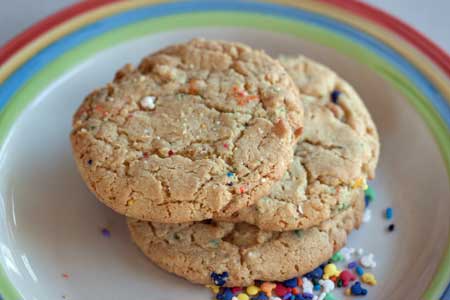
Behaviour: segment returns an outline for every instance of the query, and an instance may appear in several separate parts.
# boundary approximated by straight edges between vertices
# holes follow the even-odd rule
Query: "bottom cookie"
[[[181,224],[165,224],[142,221],[129,218],[128,223],[132,238],[145,255],[162,268],[195,283],[204,284],[212,284],[211,273],[221,274],[227,272],[229,277],[224,286],[245,286],[253,284],[255,280],[272,281],[282,281],[309,272],[331,257],[338,250],[345,245],[349,233],[360,225],[364,208],[364,196],[362,192],[353,198],[353,205],[320,225],[306,230],[298,230],[283,232],[272,232],[262,230],[255,226],[244,223],[233,223],[210,221],[197,222]]]

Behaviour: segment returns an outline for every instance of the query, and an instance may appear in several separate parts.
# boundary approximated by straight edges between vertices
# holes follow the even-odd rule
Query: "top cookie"
[[[89,95],[84,101],[74,116],[71,138],[74,156],[84,180],[100,200],[118,212],[138,219],[169,223],[174,223],[208,219],[219,215],[228,215],[245,206],[249,206],[262,196],[268,194],[273,183],[281,178],[293,158],[293,148],[302,130],[303,111],[297,88],[281,64],[264,53],[241,44],[218,41],[196,39],[184,44],[171,46],[143,59],[138,68],[133,68],[129,65],[118,71],[113,82]]]
[[[379,153],[379,142],[376,128],[365,106],[353,88],[329,69],[313,61],[301,56],[296,58],[280,58],[281,62],[296,83],[304,99],[305,113],[305,125],[303,134],[295,149],[294,161],[280,182],[274,185],[269,196],[262,198],[254,206],[237,211],[232,218],[222,218],[227,221],[240,222],[245,221],[266,230],[280,231],[307,228],[316,225],[348,207],[350,199],[366,185],[366,179],[374,176]]]

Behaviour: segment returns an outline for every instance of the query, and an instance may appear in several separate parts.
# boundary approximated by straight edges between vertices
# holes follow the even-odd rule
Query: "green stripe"
[[[3,143],[12,125],[24,108],[44,89],[52,82],[77,64],[100,51],[122,42],[149,34],[182,28],[201,26],[238,26],[285,33],[330,47],[350,56],[363,64],[367,65],[387,80],[400,91],[420,114],[436,139],[446,164],[447,171],[450,176],[450,135],[444,123],[425,96],[402,74],[385,61],[357,43],[328,31],[300,22],[271,17],[263,15],[231,12],[217,13],[203,13],[185,14],[138,22],[107,33],[89,41],[64,54],[41,71],[20,90],[16,93],[0,115],[0,142]],[[437,299],[450,278],[450,249],[447,249],[447,255],[434,279],[432,284],[424,296],[428,299]],[[0,274],[0,288],[7,300],[16,299],[17,295],[12,286],[3,274]]]

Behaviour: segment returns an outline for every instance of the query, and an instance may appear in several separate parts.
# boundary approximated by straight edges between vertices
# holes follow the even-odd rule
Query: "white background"
[[[379,7],[390,13],[399,17],[424,33],[448,52],[450,52],[450,18],[448,17],[450,13],[450,0],[366,0],[364,1]],[[68,5],[77,2],[73,0],[0,0],[0,46],[8,40],[35,22],[56,11]]]

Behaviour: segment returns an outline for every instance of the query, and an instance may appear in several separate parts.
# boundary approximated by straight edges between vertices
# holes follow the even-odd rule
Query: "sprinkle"
[[[168,153],[168,155],[169,157],[173,155],[174,153],[174,151],[173,150],[169,150]]]
[[[331,293],[326,293],[324,300],[336,300],[335,296]]]
[[[62,276],[64,279],[68,279],[69,277],[70,276],[66,273],[63,273]]]
[[[218,286],[214,285],[206,285],[207,288],[211,289],[211,291],[215,294],[219,293],[220,288]]]
[[[354,262],[350,262],[348,265],[348,268],[351,269],[353,269],[357,267],[357,262],[356,261],[352,261]]]
[[[272,291],[276,286],[276,284],[268,282],[263,282],[260,287],[261,291],[263,291],[267,296],[271,297],[272,295]]]
[[[341,249],[340,252],[343,256],[345,260],[346,261],[350,261],[352,257],[352,256],[355,252],[355,250],[356,249],[352,248],[345,247]]]
[[[233,294],[237,294],[243,291],[243,288],[241,287],[235,287],[231,288],[231,290]]]
[[[292,292],[293,295],[297,295],[300,294],[300,289],[298,287],[294,287],[296,288],[293,288],[291,292]]]
[[[93,161],[94,160],[90,159],[87,161],[88,165],[92,165]]]
[[[385,217],[387,220],[391,220],[393,216],[393,209],[390,207],[388,207],[385,212]]]
[[[233,295],[233,294],[230,288],[225,288],[221,294],[220,292],[216,295],[216,299],[219,300],[232,300],[234,298]]]
[[[351,289],[349,288],[344,291],[344,295],[349,296],[351,295]]]
[[[333,276],[339,276],[339,272],[335,264],[330,263],[325,266],[324,269],[323,279],[328,279]]]
[[[227,175],[227,177],[233,177],[235,174],[232,172],[228,172]]]
[[[153,110],[155,107],[155,103],[156,97],[152,96],[146,96],[142,98],[139,103],[143,109]]]
[[[252,299],[259,300],[269,300],[269,297],[263,292],[259,292],[259,294],[254,298]],[[277,298],[277,299],[281,300],[281,299],[277,297],[273,297],[273,298]],[[272,300],[272,297],[271,298]]]
[[[352,186],[353,190],[354,189],[360,188],[367,189],[367,185],[364,178],[360,178],[356,180],[355,181]]]
[[[244,293],[242,293],[238,295],[237,298],[239,300],[248,300],[250,299],[248,295]]]
[[[111,236],[111,232],[106,228],[102,228],[101,232],[103,236],[109,238]]]
[[[374,190],[370,187],[367,187],[369,188],[365,190],[365,202],[367,208],[369,205],[375,198]]]
[[[331,93],[330,97],[331,95],[331,101],[336,104],[338,103],[338,100],[341,93],[339,90],[335,90]]]
[[[363,223],[367,223],[371,221],[371,210],[368,208],[366,208],[363,215],[362,221]]]
[[[253,296],[257,294],[258,294],[259,290],[259,288],[253,285],[252,285],[248,287],[247,287],[246,291],[248,295]]]
[[[226,282],[229,276],[228,272],[224,272],[220,274],[213,272],[212,272],[210,276],[213,281],[215,285],[219,286],[223,286]]]
[[[282,298],[284,300],[289,300],[291,298],[292,294],[293,293],[288,292],[290,293],[285,294]]]
[[[313,294],[313,284],[308,278],[304,277],[302,278],[303,282],[303,293],[306,294]]]
[[[373,286],[377,284],[377,282],[375,276],[371,273],[366,273],[361,276],[361,280],[362,282]]]
[[[322,277],[324,273],[324,272],[323,268],[319,266],[320,267],[318,267],[312,271],[306,274],[305,277],[311,280],[323,278]]]
[[[327,293],[332,291],[333,289],[334,291],[335,286],[334,282],[330,280],[319,280],[319,284],[323,287],[324,291],[325,292]]]
[[[358,276],[362,276],[364,273],[364,271],[362,267],[361,266],[357,266],[356,268],[356,272]]]
[[[339,262],[343,260],[344,259],[343,255],[339,252],[337,252],[331,257],[331,261],[334,262]]]
[[[277,283],[275,288],[274,291],[276,295],[280,297],[284,297],[286,294],[290,293],[291,289],[279,283]]]
[[[289,279],[283,282],[283,285],[289,288],[293,288],[298,286],[298,281],[297,277],[295,277],[290,279]]]
[[[391,232],[393,232],[395,229],[395,225],[394,224],[390,224],[388,227],[388,231]]]
[[[347,270],[343,270],[340,274],[339,276],[339,280],[341,280],[342,284],[343,287],[347,287],[350,283],[352,281],[356,280],[357,278],[351,271]]]
[[[356,251],[359,256],[363,255],[364,251],[364,249],[360,248],[358,248],[357,251]]]
[[[228,143],[224,143],[223,146],[226,150],[227,149],[229,148],[229,144]]]
[[[245,191],[244,187],[241,186],[239,189],[240,194],[243,194]]]
[[[361,287],[361,283],[357,281],[358,282],[355,282],[351,288],[351,294],[354,295],[366,295],[368,290]]]
[[[368,268],[372,268],[376,267],[376,263],[374,259],[374,255],[371,253],[362,257],[361,256],[360,262],[363,267]]]
[[[320,291],[321,290],[321,286],[319,284],[315,284],[313,288],[314,291]]]

